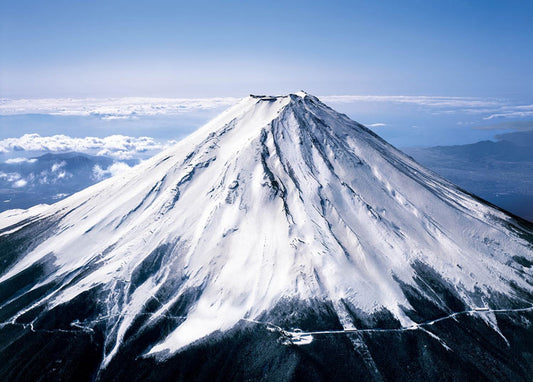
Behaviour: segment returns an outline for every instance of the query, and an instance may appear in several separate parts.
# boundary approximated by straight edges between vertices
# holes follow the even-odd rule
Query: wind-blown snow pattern
[[[514,218],[470,195],[421,166],[363,126],[338,113],[303,91],[285,96],[249,96],[187,138],[130,171],[97,184],[54,205],[9,211],[0,215],[1,235],[11,235],[37,221],[51,221],[47,233],[18,257],[0,276],[0,285],[52,257],[46,272],[25,294],[60,280],[22,309],[5,319],[11,323],[40,306],[49,311],[98,286],[103,290],[98,319],[106,321],[103,369],[116,356],[127,333],[155,299],[158,305],[141,325],[152,326],[176,304],[182,304],[182,313],[170,330],[140,356],[163,360],[214,333],[227,331],[243,320],[256,320],[286,298],[330,300],[343,327],[352,329],[355,324],[346,310],[348,305],[370,314],[388,309],[404,328],[416,324],[407,312],[413,308],[405,294],[405,284],[427,295],[416,283],[417,265],[427,265],[450,284],[467,309],[496,307],[495,295],[530,306],[519,291],[532,292],[532,277],[527,264],[533,261],[531,244]]]

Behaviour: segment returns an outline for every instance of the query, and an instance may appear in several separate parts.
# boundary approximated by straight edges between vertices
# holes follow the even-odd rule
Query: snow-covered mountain
[[[132,170],[99,183],[53,205],[0,213],[0,356],[4,361],[0,373],[6,379],[29,378],[134,379],[267,379],[424,379],[435,375],[451,378],[528,379],[533,373],[532,360],[533,251],[531,226],[489,205],[430,172],[362,126],[303,92],[282,96],[249,96],[184,140]]]

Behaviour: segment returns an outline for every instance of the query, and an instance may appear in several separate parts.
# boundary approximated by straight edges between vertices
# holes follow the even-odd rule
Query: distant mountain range
[[[533,221],[533,131],[527,131],[503,134],[497,137],[497,141],[484,141],[472,144],[453,146],[441,146],[425,148],[408,148],[403,150],[420,163],[468,191],[504,209],[529,221]]]
[[[60,200],[97,182],[126,169],[130,166],[138,163],[138,160],[117,161],[106,156],[94,156],[81,153],[70,152],[68,153],[49,153],[39,156],[28,158],[13,158],[0,163],[0,211],[18,208],[28,208],[37,204],[51,204]]]

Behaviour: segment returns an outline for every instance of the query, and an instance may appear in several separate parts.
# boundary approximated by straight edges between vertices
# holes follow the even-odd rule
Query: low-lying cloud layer
[[[133,137],[121,135],[114,135],[102,138],[94,137],[75,138],[65,135],[41,136],[38,134],[26,134],[18,138],[7,138],[0,141],[0,153],[23,152],[23,151],[34,152],[66,152],[73,151],[96,155],[103,155],[119,159],[126,159],[137,158],[141,156],[146,156],[159,151],[176,142],[174,141],[161,142],[149,137]],[[25,160],[20,158],[11,159],[13,162]]]
[[[125,98],[79,98],[19,99],[0,99],[0,115],[33,114],[42,114],[72,116],[88,116],[92,115],[107,119],[133,118],[137,116],[170,115],[187,112],[210,109],[225,108],[237,102],[238,98],[227,97],[198,99],[170,98],[159,98],[127,97]]]
[[[371,95],[340,95],[338,96],[325,96],[320,98],[327,103],[344,103],[367,102],[385,102],[409,104],[432,107],[445,108],[478,108],[497,107],[501,106],[504,101],[496,99],[487,99],[472,97],[458,97],[436,96],[413,96],[395,95],[389,96],[385,95],[381,96]]]
[[[174,115],[189,112],[225,108],[236,103],[240,99],[233,97],[203,98],[188,99],[184,98],[161,98],[128,97],[124,98],[58,98],[36,99],[0,99],[0,115],[33,114],[42,114],[72,116],[95,116],[105,119],[115,119],[134,118],[144,116],[167,115]],[[519,105],[504,99],[471,97],[428,96],[384,95],[331,95],[318,97],[325,102],[333,104],[378,103],[390,103],[414,105],[432,109],[451,111],[459,109],[466,112],[484,114],[484,119],[505,118],[520,118],[533,116],[533,105]]]
[[[321,98],[325,103],[349,104],[365,102],[405,104],[423,107],[429,109],[448,112],[458,111],[473,114],[478,114],[485,115],[482,119],[489,120],[503,118],[524,118],[533,117],[533,105],[523,105],[515,104],[510,101],[505,99],[489,98],[467,97],[427,96],[382,96],[360,95],[343,95],[339,96],[326,96]]]

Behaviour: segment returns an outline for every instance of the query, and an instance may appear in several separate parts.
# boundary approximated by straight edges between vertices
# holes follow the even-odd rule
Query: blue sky
[[[356,95],[360,97],[336,102],[330,98],[327,103],[358,121],[368,125],[393,144],[400,146],[470,143],[512,130],[533,128],[533,1],[298,1],[144,1],[0,0],[0,139],[19,137],[29,132],[43,135],[64,134],[74,137],[121,134],[139,137],[144,135],[160,139],[178,139],[191,132],[225,107],[213,106],[209,100],[185,113],[158,116],[137,114],[134,118],[116,109],[117,115],[101,115],[88,98],[98,98],[102,107],[114,110],[106,97],[177,97],[186,98],[241,97],[251,93],[282,94],[302,89],[319,96],[338,95]],[[78,109],[86,101],[90,115]],[[447,97],[445,106],[440,105],[439,97]],[[73,107],[68,98],[80,99]],[[370,95],[383,96],[372,100],[365,98]],[[24,100],[22,107],[11,100]],[[398,96],[412,96],[408,101]]]
[[[158,96],[196,97],[241,96],[251,92],[282,93],[303,89],[315,94],[391,94],[502,97],[531,100],[533,85],[533,2],[529,1],[251,1],[55,1],[18,1],[2,1],[0,11],[1,30],[0,87],[2,97]]]

